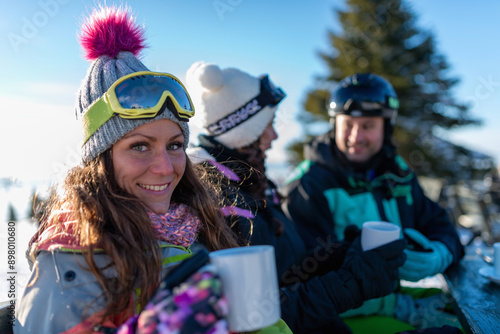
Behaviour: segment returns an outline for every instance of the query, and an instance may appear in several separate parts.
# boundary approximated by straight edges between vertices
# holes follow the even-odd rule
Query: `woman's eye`
[[[182,149],[183,147],[183,143],[181,142],[172,142],[174,143],[170,143],[167,147],[168,150],[175,150]]]
[[[141,151],[146,151],[148,147],[147,144],[143,143],[135,143],[131,145],[131,149],[133,150],[143,152]]]

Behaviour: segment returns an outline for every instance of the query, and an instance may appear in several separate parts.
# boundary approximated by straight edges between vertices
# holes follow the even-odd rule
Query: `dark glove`
[[[340,270],[350,273],[359,287],[361,296],[365,300],[381,297],[393,292],[399,275],[398,268],[406,261],[406,255],[404,251],[407,243],[405,239],[400,239],[371,250],[364,252],[361,249],[359,236],[353,243],[351,248],[347,252],[345,260]]]
[[[348,225],[344,231],[344,237],[343,241],[339,242],[331,243],[328,248],[323,248],[323,250],[327,255],[327,256],[318,260],[318,264],[317,269],[311,276],[320,276],[325,274],[333,270],[336,271],[341,267],[344,262],[346,254],[352,243],[361,233],[361,230],[357,226],[353,225]],[[309,255],[318,258],[317,254],[319,254],[317,249],[313,249]]]
[[[358,226],[354,225],[349,225],[345,228],[344,233],[344,241],[349,243],[350,244],[356,240],[361,234],[361,231]]]

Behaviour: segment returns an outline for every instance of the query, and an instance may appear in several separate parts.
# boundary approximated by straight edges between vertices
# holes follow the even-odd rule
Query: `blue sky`
[[[272,80],[286,91],[288,96],[280,106],[276,124],[280,137],[268,155],[270,162],[284,162],[283,146],[293,138],[301,135],[301,129],[294,119],[315,76],[324,73],[325,66],[317,55],[318,51],[328,51],[327,31],[339,27],[333,8],[344,5],[344,1],[227,0],[139,1],[127,1],[133,10],[138,23],[145,25],[148,48],[142,52],[142,60],[150,69],[173,73],[183,80],[186,71],[193,62],[201,60],[218,64],[222,67],[236,67],[255,75],[269,73]],[[0,177],[40,179],[53,178],[77,161],[80,139],[80,126],[74,117],[73,104],[80,83],[90,65],[84,58],[76,38],[82,18],[95,6],[93,1],[71,0],[40,0],[36,1],[9,1],[0,12],[0,101],[1,105],[0,138],[4,144],[0,168]],[[452,67],[449,75],[460,79],[461,83],[453,93],[457,100],[472,103],[472,113],[485,121],[483,126],[443,134],[445,138],[490,155],[496,159],[500,158],[500,117],[498,113],[500,105],[500,19],[500,3],[480,0],[471,5],[470,1],[432,0],[409,1],[418,17],[417,26],[434,32],[438,52],[444,55]],[[192,125],[193,142],[198,129]]]

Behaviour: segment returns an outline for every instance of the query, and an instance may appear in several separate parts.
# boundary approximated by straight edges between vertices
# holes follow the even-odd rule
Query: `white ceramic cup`
[[[216,267],[222,282],[222,289],[228,301],[229,307],[228,324],[230,331],[243,332],[257,330],[271,325],[277,322],[281,316],[277,276],[274,251],[274,246],[250,246],[220,250],[210,253],[211,263]]]
[[[400,238],[400,227],[394,224],[386,222],[380,221],[371,221],[363,223],[361,235],[361,244],[363,251],[367,251],[376,248],[385,244],[391,242]]]
[[[500,242],[497,242],[493,244],[494,252],[494,272],[495,276],[500,277]]]

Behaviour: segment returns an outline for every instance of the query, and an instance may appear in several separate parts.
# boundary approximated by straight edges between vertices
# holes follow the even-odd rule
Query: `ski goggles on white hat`
[[[262,109],[267,106],[275,107],[286,95],[282,89],[275,86],[269,79],[268,75],[260,76],[260,93],[242,106],[228,115],[207,126],[208,133],[212,136],[217,136],[229,131],[240,124],[256,115]]]

